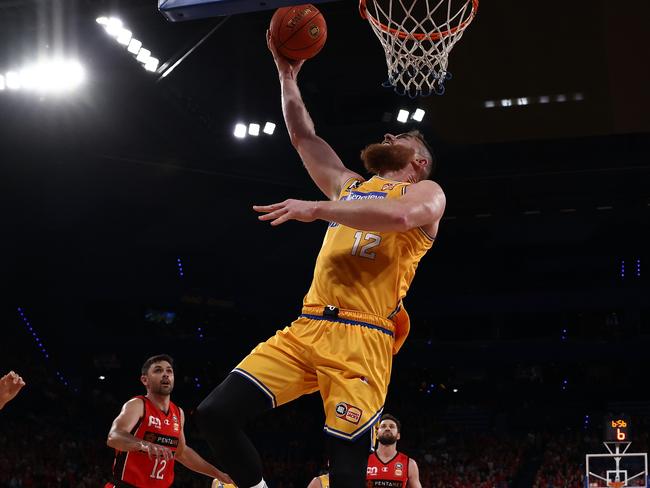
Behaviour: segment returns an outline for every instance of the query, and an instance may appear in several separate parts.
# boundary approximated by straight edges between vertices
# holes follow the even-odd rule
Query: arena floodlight
[[[495,101],[491,100],[489,100],[484,102],[484,107],[487,108],[494,108],[496,105]]]
[[[518,106],[523,106],[528,105],[529,102],[527,97],[520,97],[516,99],[516,102]]]
[[[145,63],[144,66],[145,70],[149,71],[154,72],[157,70],[159,64],[159,60],[158,59],[153,57],[149,57]]]
[[[97,378],[99,378],[99,380],[104,380],[107,378],[103,375],[101,375]]]
[[[548,104],[550,101],[550,97],[545,95],[539,97],[539,103],[542,104]]]
[[[24,86],[27,89],[44,92],[61,92],[73,90],[84,82],[85,78],[85,72],[83,68],[77,61],[71,60],[53,60],[36,64],[25,69],[22,74]]]
[[[242,139],[246,137],[247,131],[247,127],[246,125],[241,123],[237,123],[235,127],[234,133],[234,137]]]
[[[111,17],[108,21],[105,27],[106,32],[113,37],[117,37],[123,29],[123,23],[119,18]]]
[[[424,118],[425,112],[423,109],[417,108],[419,109],[416,109],[412,116],[413,120],[417,121],[418,122],[422,122],[423,118]]]
[[[73,89],[84,83],[86,79],[86,73],[82,65],[77,61],[73,60],[67,62],[65,66],[65,79],[67,88]]]
[[[8,89],[13,90],[17,90],[21,88],[22,84],[19,72],[10,71],[5,74],[6,85]]]
[[[401,122],[402,123],[406,123],[408,120],[409,114],[410,116],[409,112],[403,109],[400,109],[397,116],[397,121]]]
[[[511,107],[512,105],[512,100],[510,99],[502,99],[500,102],[501,107]]]
[[[248,127],[248,134],[252,136],[259,136],[260,130],[260,125],[256,123],[250,123]]]
[[[134,38],[132,38],[129,43],[127,49],[127,51],[133,54],[137,55],[141,49],[142,47],[142,42]]]
[[[118,43],[122,45],[127,46],[129,45],[132,38],[132,33],[130,30],[126,29],[123,28],[120,32],[116,39]]]
[[[271,135],[274,133],[276,126],[277,125],[271,122],[266,122],[264,128],[263,127],[263,132],[266,134]]]
[[[107,25],[109,20],[108,18],[104,16],[101,16],[96,18],[96,22],[99,24],[103,26],[105,26]]]
[[[144,64],[147,62],[151,54],[151,51],[147,49],[143,48],[141,48],[136,58],[136,60]]]

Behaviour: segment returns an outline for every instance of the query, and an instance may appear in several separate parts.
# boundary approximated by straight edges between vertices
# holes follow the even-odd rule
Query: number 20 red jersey
[[[366,479],[368,488],[406,488],[408,479],[409,456],[399,452],[391,460],[386,463],[381,461],[375,452],[368,457],[367,474]]]
[[[113,467],[113,482],[106,485],[107,487],[168,488],[172,485],[174,478],[174,459],[167,460],[161,459],[150,459],[147,453],[138,451],[126,452],[116,450],[115,461]],[[148,399],[143,396],[138,396],[144,403],[144,415],[130,433],[139,439],[170,448],[174,454],[178,446],[181,430],[181,417],[179,408],[171,402],[167,413],[161,411]]]

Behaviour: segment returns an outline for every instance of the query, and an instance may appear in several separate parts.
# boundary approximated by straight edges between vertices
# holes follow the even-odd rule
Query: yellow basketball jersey
[[[406,232],[390,232],[362,231],[333,222],[328,227],[316,264],[312,284],[304,300],[304,306],[316,306],[333,305],[341,309],[361,311],[390,319],[397,313],[413,279],[419,261],[432,246],[433,238],[417,227]],[[388,199],[401,197],[409,184],[374,176],[369,181],[348,180],[340,193],[339,200]]]
[[[320,481],[321,485],[322,488],[329,488],[329,476],[326,472],[326,474],[321,475],[318,477]]]

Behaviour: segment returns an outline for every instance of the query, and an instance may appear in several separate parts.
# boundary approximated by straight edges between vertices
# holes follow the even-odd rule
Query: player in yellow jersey
[[[277,53],[269,41],[280,79],[284,118],[292,141],[312,179],[330,200],[326,201],[286,200],[280,203],[254,207],[261,219],[275,226],[291,220],[306,222],[319,220],[330,222],[317,260],[312,284],[304,300],[302,312],[298,319],[265,342],[258,345],[197,408],[197,422],[221,463],[219,468],[229,473],[239,488],[264,488],[260,456],[242,429],[246,422],[266,409],[287,403],[304,394],[320,391],[326,418],[324,430],[328,434],[331,486],[335,488],[363,488],[372,428],[381,415],[390,378],[393,354],[397,352],[408,333],[409,320],[402,302],[420,260],[432,245],[445,205],[445,198],[440,186],[428,179],[434,166],[432,152],[418,131],[396,135],[386,134],[381,142],[367,146],[362,153],[365,166],[374,176],[368,180],[346,168],[331,147],[316,134],[313,123],[303,103],[296,79],[303,62],[291,62]]]

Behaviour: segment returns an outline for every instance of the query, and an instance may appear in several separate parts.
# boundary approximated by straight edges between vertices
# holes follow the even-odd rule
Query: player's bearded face
[[[157,381],[152,382],[152,391],[157,394],[164,395],[170,395],[173,390],[174,384],[174,379],[172,375],[172,377],[164,376],[155,380]]]
[[[396,434],[391,431],[387,430],[380,433],[377,438],[380,444],[385,445],[392,445],[396,443],[397,442],[397,438]]]
[[[174,375],[173,370],[170,364],[166,362],[160,362],[162,363],[157,363],[151,366],[146,376],[146,382],[148,390],[155,394],[164,395],[170,395],[174,386]]]
[[[376,143],[366,146],[361,153],[361,158],[366,169],[373,174],[380,174],[384,172],[394,171],[398,171],[406,167],[410,161],[414,159],[416,154],[415,149],[403,144],[393,144]]]

